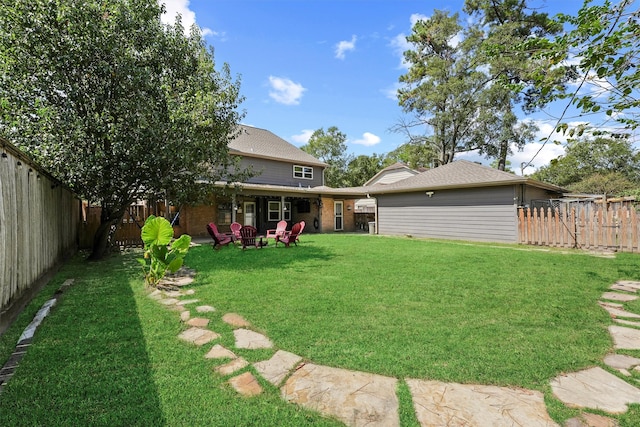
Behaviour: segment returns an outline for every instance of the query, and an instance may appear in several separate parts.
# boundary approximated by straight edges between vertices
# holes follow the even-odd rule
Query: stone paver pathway
[[[412,379],[408,379],[407,383],[411,391],[418,420],[424,426],[490,426],[495,427],[506,426],[550,427],[558,425],[549,416],[545,407],[543,394],[537,391],[490,386],[460,384]]]
[[[396,394],[397,379],[374,374],[353,371],[311,364],[305,364],[294,372],[281,389],[283,398],[290,402],[336,417],[351,426],[368,426],[393,427],[399,425],[398,400]]]
[[[220,359],[222,363],[212,369],[218,375],[229,378],[224,380],[242,396],[250,397],[264,392],[256,374],[280,389],[281,397],[287,401],[338,419],[348,426],[387,427],[399,426],[399,403],[396,393],[398,379],[370,373],[352,371],[305,362],[301,356],[279,349],[269,359],[251,364],[220,344],[216,342],[204,357],[208,359]],[[541,393],[533,390],[482,385],[447,383],[422,379],[406,379],[411,395],[416,417],[421,426],[450,426],[473,427],[496,426],[558,426],[549,416]],[[627,412],[629,404],[640,403],[640,389],[601,367],[593,367],[582,371],[560,375],[549,382],[554,396],[566,405],[584,410],[578,416],[565,422],[564,427],[618,427],[617,419],[589,412],[595,410],[616,414]],[[616,350],[640,349],[640,323],[640,315],[625,310],[624,303],[637,299],[640,282],[620,281],[612,285],[599,303],[619,325],[612,325],[608,328]],[[198,299],[180,299],[195,294],[193,290],[152,291],[149,296],[169,309],[180,311],[180,320],[189,327],[178,335],[181,340],[200,346],[222,338],[219,334],[207,328],[211,319],[202,315],[217,312],[213,306],[206,305],[194,306]],[[236,349],[270,349],[275,346],[267,336],[253,330],[251,323],[236,313],[227,313],[220,317],[222,321],[232,326]],[[604,358],[603,365],[625,377],[631,376],[630,370],[640,371],[640,359],[623,354],[611,353]],[[174,276],[167,284],[182,286],[191,282]],[[198,316],[193,318],[187,305],[192,306]]]

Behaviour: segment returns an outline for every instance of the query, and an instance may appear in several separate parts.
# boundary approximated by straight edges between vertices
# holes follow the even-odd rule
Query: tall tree
[[[530,109],[546,105],[550,101],[561,99],[567,100],[565,112],[572,104],[593,122],[588,125],[570,126],[563,114],[558,120],[557,130],[568,133],[572,137],[579,136],[586,127],[594,128],[596,132],[623,133],[640,125],[639,116],[640,100],[639,96],[640,78],[639,64],[640,52],[638,37],[640,32],[639,11],[633,8],[634,0],[621,0],[616,4],[606,0],[599,5],[592,4],[592,0],[586,0],[575,16],[561,14],[556,17],[555,22],[557,26],[568,25],[568,30],[553,37],[532,37],[510,47],[510,55],[531,57],[529,75],[532,83],[526,90]],[[595,117],[592,113],[605,113],[605,120]],[[523,91],[523,86],[511,85],[512,90]],[[505,52],[496,49],[494,56],[504,56]],[[621,128],[613,129],[612,121],[618,121]],[[572,85],[566,85],[568,77]]]
[[[232,81],[227,64],[216,72],[212,50],[207,50],[197,27],[187,35],[178,18],[174,26],[163,26],[160,20],[162,9],[155,0],[0,0],[0,131],[36,157],[38,161],[85,199],[102,207],[101,222],[95,236],[91,259],[101,259],[107,252],[108,238],[112,226],[119,222],[130,203],[152,194],[168,194],[182,200],[198,195],[198,182],[213,182],[221,177],[230,161],[227,145],[243,115],[238,112],[239,82]]]
[[[467,29],[463,42],[457,43],[457,38],[464,29],[460,24],[458,14],[450,15],[446,12],[435,10],[430,19],[417,21],[407,39],[413,49],[404,52],[404,58],[410,66],[408,72],[400,77],[400,81],[405,86],[398,90],[398,98],[404,112],[413,114],[414,118],[410,121],[398,124],[394,130],[406,133],[409,143],[429,142],[436,155],[436,163],[445,164],[453,161],[456,153],[470,149],[474,138],[474,117],[479,109],[477,93],[486,82],[486,76],[472,65],[473,53],[479,40],[476,28]],[[423,132],[432,132],[428,137]]]
[[[564,155],[551,161],[549,165],[542,167],[531,176],[534,178],[568,188],[579,188],[583,191],[590,186],[580,184],[585,181],[593,183],[604,183],[604,177],[609,177],[608,181],[621,183],[620,177],[636,186],[640,185],[640,154],[633,146],[632,142],[626,138],[596,138],[585,137],[569,141]],[[613,172],[617,173],[615,177],[609,175]]]
[[[452,16],[436,10],[430,19],[416,22],[408,39],[413,48],[403,54],[410,65],[408,73],[399,78],[406,85],[398,91],[398,98],[405,113],[413,113],[414,119],[409,122],[403,122],[394,127],[395,131],[405,132],[411,145],[427,144],[434,153],[436,165],[452,162],[457,152],[475,150],[489,158],[498,158],[498,168],[504,170],[507,157],[514,148],[519,149],[532,140],[535,128],[530,124],[520,124],[512,110],[518,98],[507,88],[493,84],[500,74],[516,76],[524,65],[520,63],[500,62],[485,54],[485,49],[493,44],[513,42],[531,34],[533,29],[522,22],[510,22],[521,16],[512,12],[498,15],[499,10],[490,15],[484,9],[488,2],[470,2],[466,10],[483,18],[477,22],[472,22],[463,27],[457,14]],[[496,0],[491,2],[496,9],[509,8]],[[432,135],[417,134],[411,129],[430,130]]]
[[[348,163],[344,181],[345,186],[350,187],[354,187],[361,186],[382,169],[384,168],[384,156],[378,155],[374,153],[372,156],[360,155],[354,158]]]
[[[547,14],[529,8],[526,0],[466,0],[464,10],[472,16],[478,18],[483,30],[483,39],[478,52],[478,62],[486,64],[489,84],[481,95],[488,98],[485,104],[494,105],[498,107],[484,112],[485,118],[479,122],[485,124],[485,131],[479,134],[486,139],[477,144],[481,153],[498,160],[498,169],[505,170],[507,155],[511,153],[512,147],[520,150],[534,138],[537,127],[531,122],[519,122],[514,112],[518,104],[526,111],[530,111],[539,94],[533,89],[531,68],[542,64],[549,65],[549,61],[537,60],[534,64],[531,58],[526,52],[513,52],[512,47],[532,38],[546,37],[558,33],[563,27],[549,18]],[[552,71],[556,83],[567,78],[564,70]],[[486,116],[487,111],[493,117]],[[513,91],[514,86],[519,90]]]
[[[434,152],[432,144],[430,144],[428,140],[423,140],[416,138],[411,142],[402,144],[395,149],[387,153],[385,157],[385,166],[387,166],[397,162],[404,163],[413,169],[424,168],[430,168],[436,162],[437,156]]]
[[[304,151],[310,154],[329,165],[325,171],[325,185],[332,187],[341,187],[345,185],[344,181],[348,163],[350,159],[346,152],[347,148],[346,143],[347,138],[345,134],[339,131],[338,127],[332,126],[325,132],[324,128],[317,129],[312,135],[307,143],[300,148]]]

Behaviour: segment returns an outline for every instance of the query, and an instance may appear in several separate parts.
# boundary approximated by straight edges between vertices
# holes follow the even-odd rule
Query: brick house
[[[240,157],[240,169],[251,168],[256,175],[241,183],[218,182],[217,185],[230,187],[233,193],[228,196],[216,196],[206,205],[180,207],[178,220],[174,227],[176,236],[186,233],[192,236],[207,236],[206,223],[215,222],[221,231],[228,231],[232,222],[255,226],[261,234],[268,229],[274,229],[278,221],[285,219],[291,225],[302,220],[306,222],[305,232],[326,232],[355,231],[354,201],[365,194],[362,189],[337,189],[324,186],[324,170],[328,165],[267,130],[241,124],[241,132],[229,145],[229,154]],[[177,208],[172,208],[170,217],[177,212]]]

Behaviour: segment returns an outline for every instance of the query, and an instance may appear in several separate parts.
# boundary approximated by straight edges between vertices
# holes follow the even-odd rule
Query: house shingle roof
[[[240,131],[237,137],[229,143],[230,154],[234,154],[249,157],[256,157],[284,161],[306,165],[326,167],[328,165],[320,161],[311,155],[303,151],[297,147],[267,130],[244,125],[240,125]]]
[[[370,187],[369,192],[373,194],[426,190],[494,186],[514,184],[525,184],[560,192],[566,191],[557,186],[523,177],[465,160],[459,160],[454,162],[435,168],[426,171],[400,181],[384,185],[375,185]]]

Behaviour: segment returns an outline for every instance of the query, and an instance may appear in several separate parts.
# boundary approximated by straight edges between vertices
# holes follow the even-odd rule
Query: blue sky
[[[217,68],[228,62],[232,75],[241,77],[241,94],[246,98],[240,108],[247,111],[243,123],[269,130],[297,146],[304,145],[314,130],[334,126],[347,135],[348,152],[354,155],[387,153],[406,141],[403,135],[389,131],[404,115],[395,97],[399,77],[407,71],[402,64],[402,52],[408,48],[404,37],[410,34],[412,23],[419,17],[429,17],[435,9],[461,12],[463,0],[437,2],[422,0],[159,0],[165,3],[169,17],[179,11],[185,25],[198,24],[207,42],[213,48]],[[559,12],[575,15],[582,4],[583,0],[530,0],[529,5],[553,15]],[[510,157],[513,170],[520,174],[520,163],[530,161],[541,145],[537,142]],[[538,168],[564,152],[560,145],[546,144],[532,163]],[[540,137],[547,137],[554,127],[555,121],[545,111],[525,118],[537,122],[540,127]],[[491,163],[471,153],[457,157]],[[558,111],[558,107],[548,109],[552,115]],[[531,173],[536,169],[530,166],[524,173]]]

